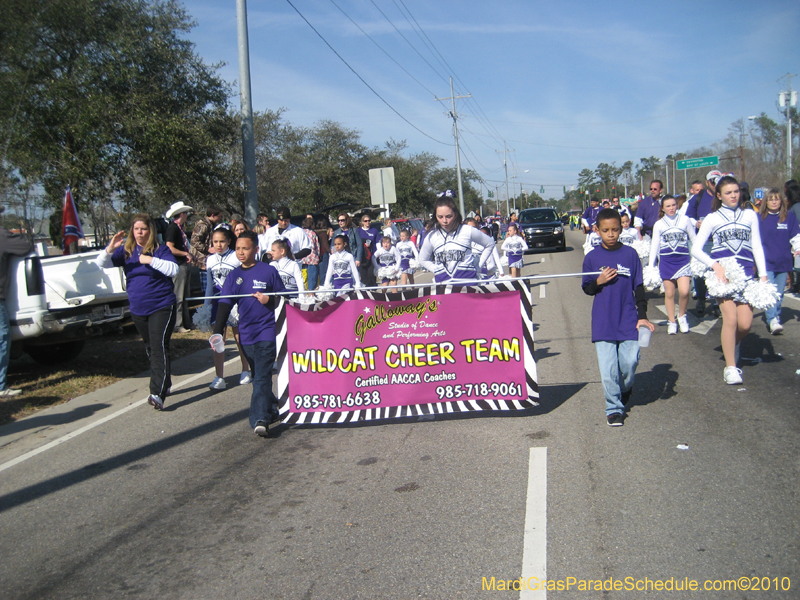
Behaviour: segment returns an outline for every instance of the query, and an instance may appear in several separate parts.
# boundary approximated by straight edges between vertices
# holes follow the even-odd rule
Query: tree
[[[216,200],[226,185],[222,151],[236,136],[235,120],[227,110],[228,86],[215,75],[216,68],[204,65],[185,36],[192,24],[177,0],[6,0],[0,32],[0,161],[14,166],[25,178],[42,180],[50,203],[57,207],[68,183],[78,204],[121,199],[127,208],[162,208],[179,197],[201,202]]]

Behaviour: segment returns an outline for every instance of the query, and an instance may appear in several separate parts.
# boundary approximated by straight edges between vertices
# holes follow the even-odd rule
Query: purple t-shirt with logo
[[[759,223],[762,246],[764,251],[767,270],[778,273],[791,272],[793,268],[793,260],[790,240],[796,235],[800,234],[800,228],[793,212],[787,212],[786,218],[781,224],[778,214],[768,214],[762,219],[759,215]]]
[[[637,326],[638,316],[634,293],[635,289],[643,283],[642,266],[637,252],[629,246],[621,245],[613,250],[607,250],[602,245],[596,247],[585,256],[583,264],[583,272],[598,272],[603,267],[617,268],[617,277],[608,283],[602,285],[594,296],[592,311],[592,342],[638,340]],[[585,275],[581,285],[585,285],[597,279],[598,275]]]
[[[250,296],[243,298],[219,299],[220,303],[233,304],[238,303],[240,340],[243,345],[252,345],[260,341],[276,341],[275,318],[273,309],[268,306],[262,305],[257,298]],[[287,291],[277,270],[273,266],[259,262],[248,268],[241,266],[236,268],[228,274],[221,292],[221,296]],[[279,300],[275,297],[274,302]]]
[[[126,277],[126,289],[131,313],[138,316],[148,316],[175,303],[176,299],[174,292],[173,280],[150,266],[139,262],[140,246],[135,247],[130,257],[126,259],[124,246],[120,246],[113,253],[111,259],[114,266],[123,267]],[[157,247],[153,253],[153,257],[172,262],[177,262],[168,247],[164,244]]]

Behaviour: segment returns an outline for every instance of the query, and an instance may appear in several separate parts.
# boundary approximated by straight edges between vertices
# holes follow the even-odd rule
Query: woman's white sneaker
[[[732,366],[729,366],[724,368],[723,374],[723,378],[726,384],[731,385],[737,385],[743,383],[743,380],[741,376],[742,371],[736,367]]]
[[[679,327],[681,333],[688,333],[690,328],[689,327],[687,316],[683,315],[684,316],[679,316],[677,320]]]
[[[774,317],[769,323],[769,328],[772,335],[777,335],[779,334],[784,330],[782,325],[777,317]]]

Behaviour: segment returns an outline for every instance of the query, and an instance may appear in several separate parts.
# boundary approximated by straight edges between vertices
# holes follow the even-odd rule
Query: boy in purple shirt
[[[582,282],[583,292],[594,297],[592,312],[592,340],[595,345],[606,402],[606,414],[608,426],[623,426],[626,406],[629,402],[639,359],[638,327],[646,327],[654,332],[654,325],[646,318],[647,302],[643,285],[642,267],[637,251],[618,242],[621,229],[621,215],[614,209],[604,209],[598,214],[596,224],[602,243],[587,254],[583,264],[583,272],[600,272],[600,276],[584,275]]]
[[[252,368],[253,385],[249,415],[249,420],[255,434],[264,437],[268,435],[268,425],[279,419],[277,402],[272,390],[272,372],[276,354],[276,336],[274,307],[277,301],[276,297],[263,294],[286,291],[279,273],[273,266],[257,261],[258,247],[258,237],[253,231],[245,231],[237,238],[235,251],[237,258],[242,264],[229,273],[221,290],[221,296],[251,294],[248,298],[224,298],[219,301],[214,333],[223,332],[234,303],[238,304],[240,340],[245,356]]]

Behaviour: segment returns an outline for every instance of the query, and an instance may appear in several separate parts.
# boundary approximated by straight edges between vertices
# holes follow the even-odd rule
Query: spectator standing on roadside
[[[7,374],[10,356],[11,337],[10,332],[10,319],[6,307],[6,296],[9,282],[8,277],[8,268],[10,256],[26,256],[32,249],[32,244],[26,235],[12,233],[0,226],[0,399],[15,396],[21,393],[21,389],[12,389],[7,386]],[[5,211],[5,206],[0,206],[0,215]]]
[[[165,216],[170,222],[164,237],[166,245],[174,256],[179,268],[174,280],[174,291],[176,299],[177,311],[175,322],[175,332],[184,333],[190,330],[191,320],[188,308],[188,304],[184,299],[189,296],[190,284],[190,266],[194,262],[194,258],[190,252],[190,246],[184,229],[190,212],[193,208],[181,202],[175,202],[170,207]]]
[[[712,211],[712,207],[714,203],[716,182],[723,175],[717,170],[713,170],[707,173],[705,187],[698,181],[693,182],[691,188],[693,194],[687,203],[685,214],[695,225],[698,232],[703,221]],[[694,281],[697,298],[697,302],[695,310],[698,316],[703,317],[706,307],[707,288],[704,277],[696,277]],[[707,254],[711,253],[712,241],[709,237],[703,250]]]
[[[369,214],[364,213],[360,218],[361,227],[355,232],[358,234],[357,245],[361,254],[356,256],[356,251],[350,246],[355,259],[360,261],[360,265],[358,268],[361,285],[366,286],[372,286],[376,285],[376,279],[372,269],[371,260],[374,253],[380,245],[381,233],[378,229],[371,227],[372,220]],[[342,216],[343,215],[339,215],[340,225]],[[359,261],[355,263],[359,266]]]
[[[219,207],[211,206],[206,211],[206,216],[198,220],[193,229],[191,236],[190,243],[191,251],[196,259],[196,265],[200,270],[200,280],[202,289],[205,290],[207,282],[206,263],[208,256],[214,252],[211,241],[213,229],[223,220],[223,211]]]
[[[639,230],[641,235],[652,235],[653,227],[660,217],[663,183],[659,180],[653,180],[650,184],[650,196],[645,197],[639,204],[634,223],[634,226]]]
[[[320,242],[317,234],[314,229],[314,222],[313,217],[308,216],[302,223],[303,229],[308,238],[311,245],[311,253],[306,257],[302,259],[303,271],[304,278],[306,281],[306,290],[314,290],[318,286],[319,276],[319,265],[321,257],[320,252]]]
[[[277,239],[286,239],[291,247],[292,253],[299,266],[299,261],[311,253],[311,246],[308,238],[302,228],[296,226],[290,223],[291,215],[289,207],[279,207],[276,212],[278,223],[266,230],[264,234],[258,236],[259,249],[262,260],[265,253],[271,259],[271,253],[272,243]]]
[[[99,252],[96,262],[101,268],[122,267],[126,276],[126,286],[132,318],[138,332],[142,337],[150,364],[150,394],[147,402],[157,410],[162,410],[171,385],[170,341],[178,312],[172,279],[180,272],[176,257],[170,247],[158,244],[155,223],[148,214],[138,214],[133,217],[130,233],[121,231],[116,234],[104,251]],[[170,208],[170,212],[183,207],[180,202]]]

